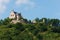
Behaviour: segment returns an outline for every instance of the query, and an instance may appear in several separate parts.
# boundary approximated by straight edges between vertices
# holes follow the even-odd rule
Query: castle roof
[[[21,13],[15,12],[13,9],[12,12],[17,15],[21,15]]]

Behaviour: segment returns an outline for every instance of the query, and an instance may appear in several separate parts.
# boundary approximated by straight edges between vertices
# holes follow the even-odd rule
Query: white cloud
[[[1,13],[5,11],[7,6],[5,5],[7,4],[11,1],[9,0],[0,0],[0,13]]]
[[[15,3],[17,6],[26,5],[28,6],[24,8],[26,9],[33,8],[35,5],[35,3],[30,0],[16,0],[16,3]]]
[[[19,5],[24,4],[28,4],[29,2],[29,0],[16,0],[16,4]]]
[[[0,3],[7,3],[11,0],[0,0]]]
[[[4,12],[6,10],[6,6],[2,5],[0,5],[0,13]]]

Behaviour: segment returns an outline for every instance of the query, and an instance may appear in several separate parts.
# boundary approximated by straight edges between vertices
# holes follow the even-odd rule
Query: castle
[[[10,12],[9,20],[10,19],[12,19],[11,23],[15,23],[14,24],[18,22],[21,23],[25,22],[24,21],[22,15],[21,17],[21,13],[18,13],[13,10],[13,11]]]
[[[9,19],[12,19],[11,23],[15,23],[13,24],[18,23],[26,23],[26,20],[22,17],[21,13],[15,12],[13,9],[10,13]],[[45,21],[45,20],[44,18],[42,22],[39,23],[44,23]],[[32,23],[36,23],[36,20],[33,20]]]

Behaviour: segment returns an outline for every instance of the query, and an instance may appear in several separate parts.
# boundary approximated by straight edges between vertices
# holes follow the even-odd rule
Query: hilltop
[[[60,20],[59,19],[47,19],[47,18],[41,18],[40,20],[39,18],[36,18],[32,21],[31,20],[25,19],[21,15],[21,14],[18,15],[16,12],[10,12],[13,13],[14,15],[12,15],[10,14],[11,15],[3,20],[0,20],[0,40],[60,40]],[[24,22],[21,21],[23,19]],[[13,20],[16,20],[13,22]],[[16,21],[18,21],[16,22]],[[15,14],[14,13],[15,13]],[[15,16],[14,16],[15,15]],[[17,15],[18,15],[18,16]],[[19,15],[20,15],[20,16]],[[19,17],[18,16],[19,16]],[[20,21],[21,21],[21,22]],[[15,23],[14,23],[15,22]]]

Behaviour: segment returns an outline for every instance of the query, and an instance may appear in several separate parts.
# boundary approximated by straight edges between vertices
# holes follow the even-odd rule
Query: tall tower
[[[10,12],[10,16],[9,17],[10,19],[19,20],[23,18],[21,15],[21,13],[18,13],[13,10]]]
[[[16,18],[16,17],[15,13],[16,14],[13,9],[10,13],[10,14],[9,18],[12,19]]]

